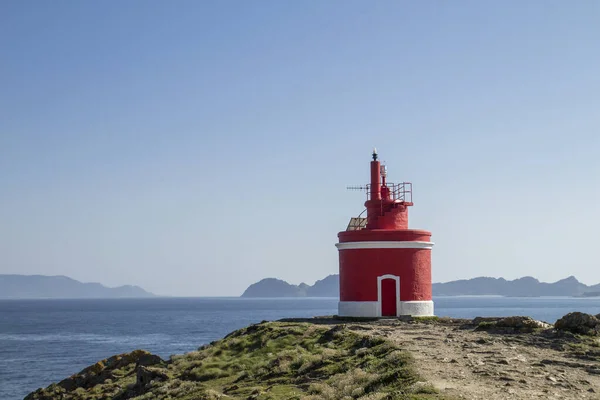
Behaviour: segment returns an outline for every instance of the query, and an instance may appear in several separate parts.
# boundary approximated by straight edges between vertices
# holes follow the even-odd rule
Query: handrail
[[[391,200],[412,203],[412,182],[402,182],[400,183],[386,183],[385,187],[386,187],[390,190],[389,194]],[[372,185],[368,184],[364,187],[366,190],[367,201],[371,199],[371,194],[370,189]]]
[[[412,182],[402,182],[400,183],[386,183],[384,187],[388,189],[386,200],[395,202],[412,204]],[[351,189],[366,189],[367,201],[371,200],[371,185],[367,184],[366,186],[353,188]],[[385,201],[381,201],[380,204],[381,209],[379,215],[380,216],[373,215],[371,216],[376,218],[384,215],[384,209]],[[364,218],[368,220],[369,216],[367,213],[367,217],[362,217],[367,211],[366,207],[358,216],[357,218]],[[356,227],[356,230],[365,229],[360,227]],[[368,225],[371,221],[367,221]]]

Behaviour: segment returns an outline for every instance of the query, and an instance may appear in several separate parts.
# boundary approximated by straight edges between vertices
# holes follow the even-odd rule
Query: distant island
[[[155,295],[137,286],[128,285],[111,288],[105,286],[99,283],[83,283],[68,277],[64,276],[24,275],[14,275],[0,274],[0,299],[33,299],[66,298],[134,298],[151,297]]]
[[[249,286],[244,292],[241,297],[337,297],[339,292],[339,275],[330,275],[325,278],[316,282],[311,286],[304,283],[297,285],[290,284],[282,280],[273,278],[267,278]]]
[[[507,280],[503,278],[479,277],[466,280],[459,280],[443,283],[433,283],[432,288],[434,296],[493,295],[509,297],[573,296],[578,297],[591,297],[600,295],[600,284],[589,286],[578,281],[573,275],[562,280],[552,283],[541,282],[533,277],[525,277],[514,280]],[[339,275],[330,275],[311,286],[306,284],[294,285],[279,279],[267,278],[249,286],[241,296],[250,298],[265,297],[339,297]]]

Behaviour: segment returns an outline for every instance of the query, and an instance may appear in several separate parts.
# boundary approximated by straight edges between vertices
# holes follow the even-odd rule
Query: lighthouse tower
[[[374,148],[370,165],[371,182],[366,186],[353,189],[365,189],[367,193],[366,209],[358,218],[351,218],[346,231],[338,233],[339,243],[335,244],[339,251],[340,300],[338,310],[339,316],[374,317],[407,315],[420,316],[431,316],[434,312],[431,290],[431,232],[408,228],[408,207],[413,205],[412,198],[412,183],[404,182],[395,184],[387,182],[387,169],[379,163],[376,149]]]

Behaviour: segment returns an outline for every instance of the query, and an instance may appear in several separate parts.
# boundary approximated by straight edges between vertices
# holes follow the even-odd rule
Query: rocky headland
[[[359,319],[328,317],[305,319],[289,319],[252,325],[192,352],[165,360],[140,349],[101,361],[62,381],[28,395],[25,400],[152,399],[339,399],[600,399],[600,316],[571,312],[552,325],[526,317],[458,319],[432,317],[428,318]]]

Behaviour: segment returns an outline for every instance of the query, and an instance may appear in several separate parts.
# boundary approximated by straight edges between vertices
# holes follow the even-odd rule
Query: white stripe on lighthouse
[[[434,242],[418,241],[364,241],[360,242],[351,242],[337,243],[336,246],[339,250],[364,249],[402,249],[400,248],[409,249],[424,249],[431,250],[434,245]]]
[[[346,317],[381,317],[381,305],[379,301],[340,301],[338,304],[338,315]],[[416,316],[434,316],[434,302],[430,300],[428,301],[401,301],[397,310],[397,316],[407,315]]]

